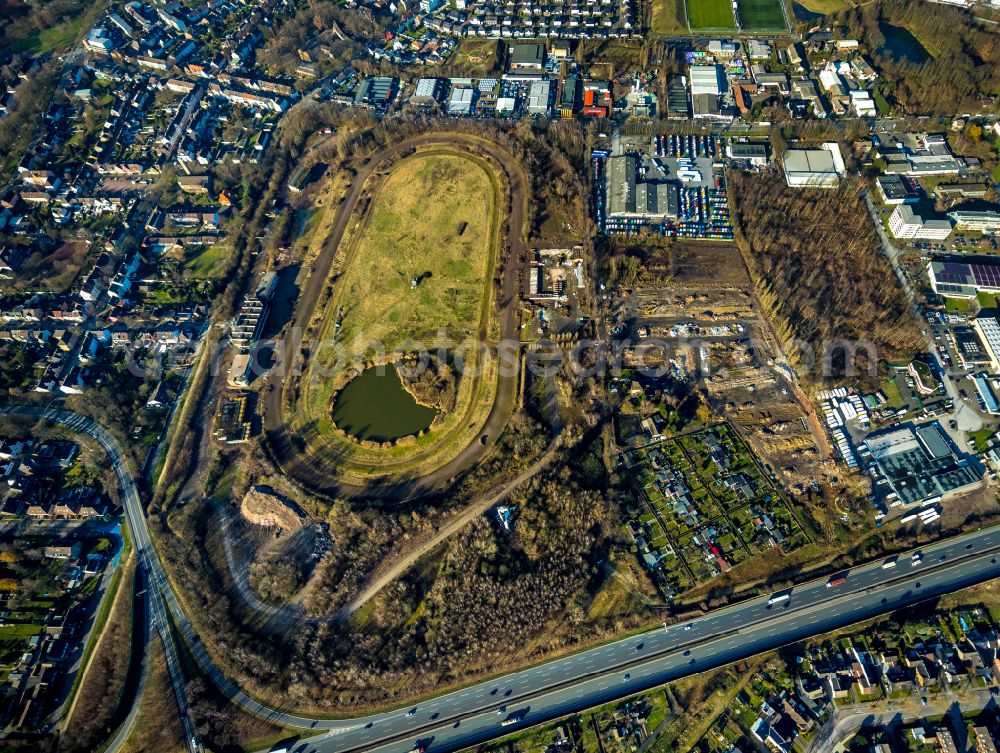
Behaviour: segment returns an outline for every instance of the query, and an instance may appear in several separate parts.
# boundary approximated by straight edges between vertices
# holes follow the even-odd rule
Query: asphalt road
[[[992,528],[922,548],[923,560],[914,567],[908,554],[899,557],[897,566],[883,569],[881,561],[849,571],[845,584],[828,588],[826,579],[796,586],[787,601],[770,606],[766,597],[718,610],[694,621],[628,638],[442,696],[412,708],[339,723],[328,736],[316,737],[292,745],[290,750],[314,753],[343,753],[354,750],[375,750],[397,753],[412,751],[418,741],[431,751],[443,753],[474,745],[519,729],[632,694],[693,673],[721,665],[989,579],[1000,576],[1000,528]],[[501,722],[523,713],[521,720],[503,727]]]
[[[186,740],[192,753],[201,753],[195,739],[195,728],[189,712],[182,669],[176,643],[167,616],[167,608],[164,602],[164,595],[173,596],[148,532],[143,509],[134,480],[123,459],[117,440],[90,418],[65,411],[27,407],[4,408],[3,413],[29,416],[60,424],[74,431],[88,435],[97,441],[105,451],[115,473],[129,529],[138,558],[138,564],[146,576],[149,617],[147,624],[159,634],[163,643],[168,671],[178,706]],[[117,746],[126,736],[121,728],[113,741]],[[136,711],[134,707],[128,718],[129,722],[134,721]]]
[[[413,750],[417,742],[436,753],[445,753],[495,738],[516,730],[632,694],[693,673],[699,672],[1000,576],[1000,526],[978,531],[920,548],[922,560],[914,566],[908,553],[899,556],[895,567],[885,568],[881,560],[849,571],[844,583],[830,588],[825,579],[794,586],[787,600],[771,604],[766,596],[712,612],[691,622],[628,637],[573,655],[446,694],[410,707],[362,718],[343,720],[317,720],[263,706],[235,687],[212,662],[171,589],[152,544],[134,482],[123,463],[117,442],[91,419],[65,412],[26,408],[3,411],[46,418],[93,437],[106,449],[120,484],[126,515],[140,562],[146,573],[152,626],[161,634],[184,728],[193,735],[173,634],[169,628],[167,612],[203,670],[231,700],[250,712],[285,726],[327,732],[291,746],[298,753],[343,753],[360,749],[400,753]]]

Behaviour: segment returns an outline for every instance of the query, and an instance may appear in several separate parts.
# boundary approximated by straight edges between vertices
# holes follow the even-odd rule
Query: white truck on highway
[[[768,599],[768,606],[772,606],[778,604],[789,601],[791,596],[791,589],[786,591],[774,594]]]

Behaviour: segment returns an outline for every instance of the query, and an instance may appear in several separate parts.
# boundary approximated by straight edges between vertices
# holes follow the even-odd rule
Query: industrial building
[[[579,79],[575,77],[568,77],[564,80],[559,102],[559,112],[561,117],[566,118],[572,118],[579,108],[580,96],[580,92]]]
[[[724,74],[722,68],[717,65],[691,65],[690,70],[690,88],[692,96],[703,94],[713,95],[718,97],[726,87]]]
[[[987,210],[987,211],[956,210],[947,214],[959,228],[991,234],[1000,232],[1000,212]]]
[[[822,149],[791,149],[786,151],[783,159],[787,185],[791,187],[809,187],[836,188],[839,184],[840,177],[845,173],[845,167],[839,146],[836,142],[823,143]]]
[[[928,276],[932,289],[941,296],[974,298],[978,291],[993,293],[1000,293],[1000,263],[989,259],[978,259],[973,262],[944,260],[932,260],[928,265]]]
[[[663,221],[677,216],[679,209],[679,192],[675,184],[663,181],[648,181],[641,176],[642,158],[634,153],[610,157],[608,161],[606,192],[609,219],[630,219],[648,221]],[[651,169],[645,175],[656,174]]]
[[[769,144],[762,142],[751,142],[745,143],[730,141],[727,147],[727,155],[730,159],[746,161],[753,167],[765,167],[769,161],[770,151]]]
[[[511,46],[508,69],[511,71],[532,72],[540,73],[544,71],[545,51],[544,44],[516,44]]]
[[[875,180],[884,204],[891,205],[909,204],[918,201],[921,195],[918,182],[905,176],[895,174],[891,175],[881,175]]]
[[[981,401],[982,408],[988,413],[992,415],[1000,415],[1000,401],[998,401],[997,390],[1000,389],[1000,382],[995,378],[989,380],[985,374],[978,374],[971,377]]]
[[[531,82],[528,93],[526,110],[528,114],[535,115],[548,115],[550,110],[551,96],[551,80],[540,80]]]
[[[666,93],[667,101],[667,118],[673,120],[685,120],[690,116],[687,89],[687,81],[685,77],[679,75],[671,78],[668,84]]]
[[[690,86],[692,115],[696,118],[732,119],[722,113],[720,105],[720,95],[727,89],[724,71],[719,65],[691,65],[690,70]]]
[[[419,105],[432,105],[440,101],[444,86],[444,80],[439,78],[422,78],[417,81],[415,93],[410,101],[414,104]]]
[[[985,309],[973,320],[973,326],[985,347],[986,353],[989,359],[990,371],[995,374],[1000,374],[1000,313],[995,309]]]
[[[246,348],[252,345],[260,335],[265,320],[270,299],[273,294],[278,282],[276,273],[272,271],[265,274],[255,291],[247,295],[230,328],[230,341],[238,348]]]
[[[398,92],[399,82],[398,78],[377,76],[364,79],[357,89],[354,100],[356,105],[367,105],[380,110],[387,109],[392,102]]]
[[[982,475],[980,470],[971,459],[958,456],[937,421],[917,426],[907,425],[867,437],[863,442],[870,452],[877,471],[875,485],[885,497],[906,506],[921,504],[934,501],[972,489],[980,483]]]
[[[471,88],[454,88],[449,99],[448,106],[448,114],[455,116],[463,116],[470,115],[474,104],[475,90]]]
[[[939,219],[926,220],[916,214],[909,204],[899,204],[890,215],[888,225],[891,232],[896,239],[944,240],[951,234],[952,227],[950,221]]]
[[[952,153],[943,134],[896,134],[893,141],[879,151],[886,162],[886,172],[890,174],[899,174],[911,176],[920,176],[958,174],[962,171],[962,165]]]

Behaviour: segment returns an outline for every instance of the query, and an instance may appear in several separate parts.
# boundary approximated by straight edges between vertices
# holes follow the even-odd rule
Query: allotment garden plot
[[[721,424],[686,435],[624,452],[624,462],[632,479],[635,496],[629,507],[629,525],[642,562],[668,598],[681,593],[769,549],[776,548],[788,553],[808,540],[789,508],[785,498],[729,424]]]

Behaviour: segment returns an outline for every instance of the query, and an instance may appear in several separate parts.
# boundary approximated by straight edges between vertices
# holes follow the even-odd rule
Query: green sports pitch
[[[783,0],[738,0],[738,10],[741,27],[748,30],[786,30],[785,16],[782,7]]]
[[[687,0],[687,13],[690,30],[707,29],[736,29],[731,0]]]
[[[705,30],[734,30],[736,26],[732,6],[732,0],[686,0],[687,16],[689,26],[692,31]],[[783,0],[737,0],[741,27],[745,30],[778,31],[786,30],[785,18],[782,6]]]

